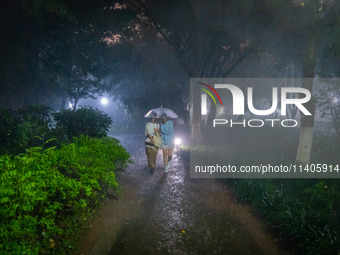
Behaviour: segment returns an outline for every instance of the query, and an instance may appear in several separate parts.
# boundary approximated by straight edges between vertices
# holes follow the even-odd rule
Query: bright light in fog
[[[338,103],[339,101],[340,100],[336,97],[333,98],[333,103]]]
[[[175,138],[175,142],[174,140],[175,144],[176,145],[180,145],[181,143],[181,139],[179,138]]]
[[[106,105],[108,103],[108,99],[106,98],[102,98],[101,100],[101,104]]]
[[[70,101],[69,106],[69,108],[73,108],[73,105]]]

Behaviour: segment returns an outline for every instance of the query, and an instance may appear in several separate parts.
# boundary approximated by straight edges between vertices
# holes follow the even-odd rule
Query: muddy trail
[[[119,174],[118,179],[122,190],[120,198],[107,197],[88,233],[80,242],[80,249],[74,254],[113,255],[137,255],[193,254],[197,255],[220,254],[257,254],[283,255],[288,253],[280,250],[276,241],[271,235],[266,232],[264,227],[251,213],[249,208],[236,202],[228,188],[219,181],[212,179],[191,179],[189,172],[175,155],[169,172],[165,174],[162,162],[162,154],[159,150],[156,169],[154,174],[150,174],[146,167],[146,157],[143,145],[144,137],[140,136],[119,136],[118,138],[131,155],[135,164],[131,164],[125,171]]]

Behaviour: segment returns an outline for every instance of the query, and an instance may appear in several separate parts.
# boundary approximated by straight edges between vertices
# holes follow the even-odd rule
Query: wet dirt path
[[[185,169],[180,160],[176,156],[172,161],[172,165],[168,173],[165,173],[162,164],[162,153],[158,153],[156,172],[151,175],[146,168],[146,160],[142,136],[123,136],[119,138],[124,146],[130,152],[135,163],[119,175],[118,179],[122,189],[121,197],[117,199],[110,197],[106,198],[97,218],[93,221],[91,229],[86,237],[81,240],[79,249],[75,254],[111,255],[116,254],[122,255],[165,254],[185,255],[193,254],[197,255],[220,254],[258,254],[283,255],[289,252],[280,251],[275,240],[264,229],[263,225],[251,214],[248,207],[235,203],[234,199],[226,186],[216,180],[210,179],[190,179],[189,171]]]

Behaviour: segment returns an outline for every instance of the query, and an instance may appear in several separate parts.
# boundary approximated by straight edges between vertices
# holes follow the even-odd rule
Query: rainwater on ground
[[[132,156],[134,163],[118,175],[118,179],[121,189],[121,195],[117,198],[110,196],[106,198],[96,218],[92,223],[91,228],[85,237],[79,242],[80,248],[75,254],[106,255],[164,255],[168,254],[181,255],[237,254],[241,255],[254,254],[283,255],[289,253],[279,249],[277,242],[265,229],[264,225],[251,214],[251,210],[247,206],[236,203],[231,192],[222,182],[214,179],[191,179],[189,170],[185,168],[179,158],[174,156],[169,172],[165,174],[162,159],[162,151],[158,153],[156,170],[153,175],[148,171],[143,136],[126,136],[117,137]]]

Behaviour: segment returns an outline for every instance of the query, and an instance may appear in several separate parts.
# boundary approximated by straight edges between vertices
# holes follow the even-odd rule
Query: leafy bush
[[[68,110],[57,113],[53,113],[49,107],[36,105],[30,105],[16,111],[0,108],[0,155],[9,154],[16,154],[24,152],[29,147],[41,146],[44,148],[59,145],[63,142],[66,143],[72,141],[73,137],[79,137],[83,135],[93,137],[105,137],[112,121],[108,115],[96,109],[90,108],[81,108],[75,111]],[[52,141],[54,137],[58,139],[51,143],[47,145],[46,141]],[[60,141],[58,145],[56,141]]]
[[[279,235],[288,248],[297,250],[304,254],[332,254],[337,255],[340,250],[340,243],[338,239],[340,220],[336,212],[340,209],[338,205],[340,201],[339,196],[340,188],[338,180],[321,180],[317,179],[301,180],[246,179],[232,180],[225,180],[232,189],[233,189],[238,200],[244,202],[251,204],[255,210],[273,229],[275,233]]]
[[[0,157],[0,225],[1,229],[0,236],[0,254],[67,254],[72,248],[72,237],[77,231],[78,226],[88,217],[109,188],[117,189],[118,185],[115,176],[115,171],[124,168],[129,161],[130,156],[120,144],[118,140],[111,138],[98,139],[86,137],[75,139],[74,143],[63,146],[59,149],[51,148],[44,150],[38,147],[29,149],[25,154],[13,157],[7,155]]]
[[[54,118],[56,122],[56,131],[62,139],[68,141],[75,137],[79,137],[82,135],[93,137],[105,137],[108,130],[113,120],[106,114],[100,110],[88,107],[75,110],[67,110],[54,114]]]
[[[18,126],[18,130],[17,145],[24,149],[31,147],[40,146],[45,146],[45,141],[50,139],[52,136],[50,127],[51,127],[53,119],[52,118],[52,109],[46,106],[36,105],[30,105],[18,110],[18,115],[20,119]]]
[[[26,148],[37,146],[44,146],[46,140],[48,140],[53,136],[50,127],[52,122],[51,109],[45,106],[31,105],[15,111],[7,109],[0,109],[0,147],[0,156],[7,153],[12,154],[17,154],[25,151]]]

